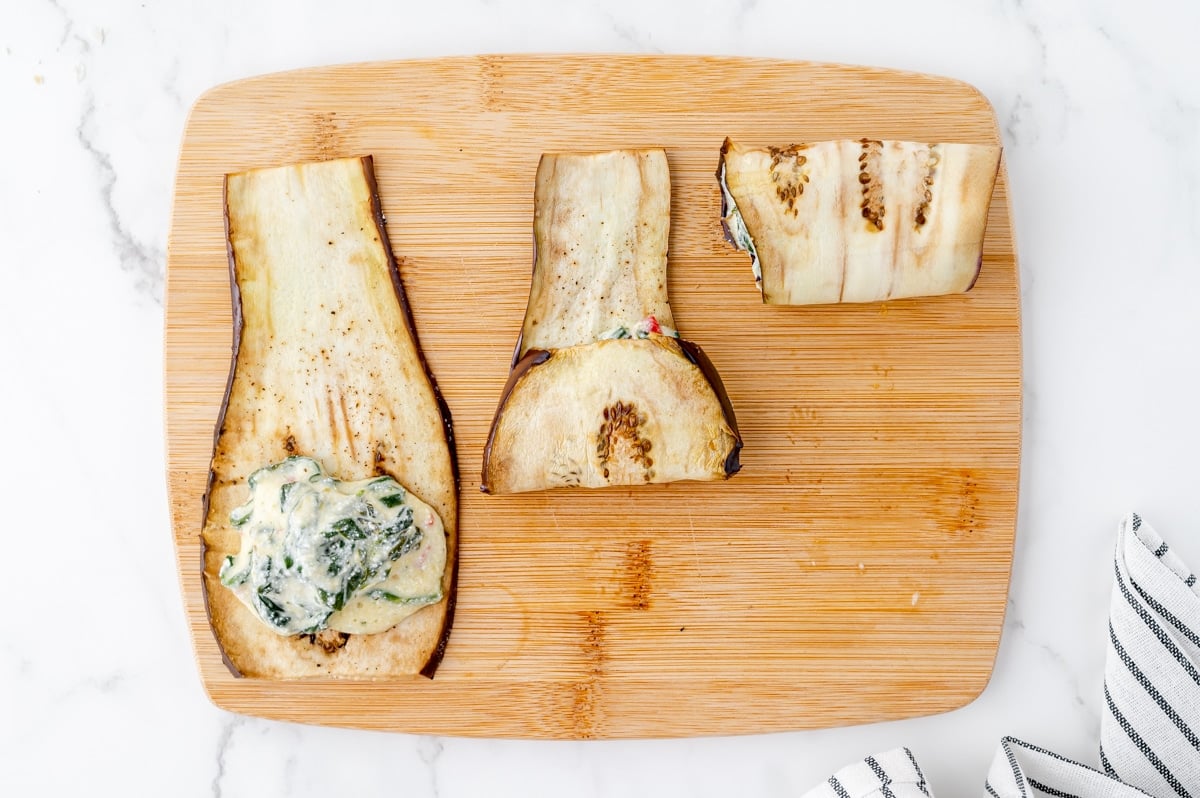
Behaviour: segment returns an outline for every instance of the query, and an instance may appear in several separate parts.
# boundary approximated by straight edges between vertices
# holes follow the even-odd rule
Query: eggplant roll
[[[632,150],[592,154],[547,154],[542,157],[536,174],[534,227],[535,261],[528,303],[511,374],[495,416],[484,455],[482,489],[490,493],[512,493],[558,487],[597,487],[725,478],[738,471],[741,444],[733,412],[718,375],[701,350],[676,332],[667,295],[667,249],[670,213],[670,176],[663,150]]]
[[[457,483],[449,414],[426,367],[386,232],[370,156],[249,171],[226,176],[226,217],[235,327],[233,366],[217,432],[204,516],[204,583],[212,627],[229,664],[239,675],[270,678],[335,677],[366,679],[434,672],[450,629],[456,555]]]
[[[965,292],[974,284],[980,268],[987,216],[1001,153],[1000,147],[946,143],[932,144],[864,139],[820,142],[768,148],[747,148],[725,139],[717,174],[723,194],[723,223],[729,242],[749,252],[765,303],[788,305],[864,302]]]

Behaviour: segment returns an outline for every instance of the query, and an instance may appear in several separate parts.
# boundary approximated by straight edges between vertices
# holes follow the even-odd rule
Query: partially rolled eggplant
[[[226,217],[235,321],[234,360],[219,423],[204,510],[204,585],[213,630],[229,664],[240,675],[273,678],[314,677],[380,678],[434,672],[451,625],[457,528],[457,482],[449,414],[425,365],[383,220],[370,156],[257,170],[226,176]]]
[[[987,215],[1002,150],[995,146],[943,143],[933,144],[865,139],[830,141],[765,148],[745,147],[725,139],[717,174],[723,193],[722,221],[729,241],[749,254],[765,303],[789,305],[862,302],[966,292],[974,283],[980,269]]]
[[[494,418],[483,460],[482,491],[497,494],[565,487],[598,487],[726,478],[739,470],[740,440],[733,411],[717,372],[699,347],[678,337],[667,296],[667,248],[670,212],[670,177],[663,150],[633,150],[591,154],[546,154],[540,160],[535,183],[535,261],[528,303],[511,373]]]

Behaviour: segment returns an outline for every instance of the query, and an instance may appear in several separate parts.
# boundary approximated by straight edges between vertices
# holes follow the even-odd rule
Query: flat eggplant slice
[[[444,647],[451,620],[457,525],[457,484],[449,416],[421,354],[396,263],[388,244],[370,156],[257,170],[226,176],[226,215],[235,319],[234,360],[216,439],[203,529],[205,589],[213,630],[231,667],[240,675],[273,678],[327,676],[369,679],[419,673],[431,675]],[[419,610],[384,633],[348,635],[336,632],[287,636],[276,634],[219,582],[218,572],[226,556],[237,553],[241,538],[230,522],[230,512],[248,498],[246,479],[254,470],[294,455],[313,457],[330,474],[346,480],[388,474],[437,511],[445,526],[447,567],[442,577],[442,600]]]
[[[512,493],[556,487],[597,487],[722,478],[738,470],[739,437],[702,364],[691,358],[677,339],[656,334],[646,338],[613,339],[546,352],[534,350],[514,370],[490,435],[484,460],[483,490],[493,493]]]
[[[750,252],[765,303],[791,305],[874,301],[965,292],[974,284],[980,268],[987,215],[1001,153],[997,146],[942,143],[932,144],[864,139],[797,144],[786,147],[748,148],[725,139],[718,174],[724,196],[723,221],[732,244]]]
[[[666,268],[670,212],[670,175],[665,153],[659,149],[583,154],[546,154],[541,157],[536,175],[534,228],[535,264],[516,360],[532,349],[550,350],[591,342],[652,317],[667,329],[675,327],[667,297]]]
[[[670,211],[670,176],[663,150],[632,150],[590,154],[550,154],[542,156],[535,183],[535,262],[527,310],[509,382],[500,401],[484,455],[481,490],[499,494],[568,486],[595,487],[727,478],[739,469],[740,440],[733,411],[718,374],[698,347],[677,336],[667,295],[667,246]]]

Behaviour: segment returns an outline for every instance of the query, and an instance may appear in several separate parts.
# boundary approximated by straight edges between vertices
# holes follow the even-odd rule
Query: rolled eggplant
[[[1001,153],[1000,147],[949,143],[930,144],[865,139],[820,142],[768,148],[745,147],[725,139],[717,173],[723,196],[722,220],[728,241],[748,253],[765,303],[787,305],[864,302],[965,292],[974,284],[980,268],[987,216]]]

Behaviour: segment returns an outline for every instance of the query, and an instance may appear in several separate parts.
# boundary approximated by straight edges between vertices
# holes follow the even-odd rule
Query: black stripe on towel
[[[1030,785],[1042,792],[1057,798],[1079,798],[1079,796],[1053,788],[1032,778],[1029,778]]]
[[[1106,775],[1100,771],[1067,758],[1057,753],[1010,736],[1001,739],[1006,749],[1011,744],[1015,744],[1034,752],[1055,759],[1073,767],[1080,768],[1101,775]],[[1107,775],[1117,778],[1116,774],[1110,768],[1106,768]],[[1101,746],[1101,759],[1102,763],[1107,761]]]
[[[1141,528],[1142,520],[1138,514],[1134,513],[1132,515],[1132,529],[1135,533]]]
[[[1200,750],[1200,740],[1135,663],[1117,638],[1113,626],[1109,623],[1110,639],[1115,652],[1131,673],[1165,714],[1194,748]]]
[[[850,798],[850,794],[848,792],[835,776],[829,778],[829,783],[836,795],[840,798]]]
[[[1119,780],[1121,780],[1119,776],[1109,761],[1105,753],[1102,744],[1099,750],[1101,764],[1106,774],[1110,777]]]
[[[1164,542],[1153,552],[1156,557],[1161,558],[1166,554],[1169,549],[1168,544]]]
[[[1022,775],[1014,753],[1007,740],[1002,740],[1003,746],[1014,780],[1014,782],[1023,798],[1028,798],[1024,783],[1024,779]]]
[[[1197,685],[1200,685],[1200,674],[1186,656],[1179,649],[1153,617],[1145,608],[1139,604],[1126,584],[1120,572],[1119,565],[1114,564],[1117,586],[1131,607],[1147,626],[1168,652],[1171,653]]]
[[[1122,729],[1150,763],[1181,798],[1192,798],[1188,792],[1146,743],[1116,706],[1106,684],[1104,692],[1109,710]]]
[[[1141,586],[1134,582],[1133,585],[1138,594],[1160,615],[1165,618],[1190,641],[1194,645],[1200,648],[1200,637],[1169,611],[1160,603],[1148,594]]]
[[[1195,574],[1190,574],[1184,582],[1187,587],[1192,587],[1196,584],[1197,578]]]
[[[915,771],[918,778],[918,787],[925,796],[930,796],[926,781],[920,767],[911,751],[905,746],[904,751]]]
[[[999,794],[992,786],[989,781],[985,781],[985,787],[988,793],[994,798],[1002,798]]]
[[[881,792],[884,798],[896,798],[890,788],[891,779],[878,763],[873,756],[869,756],[864,760],[871,769],[879,780],[881,785]]]

